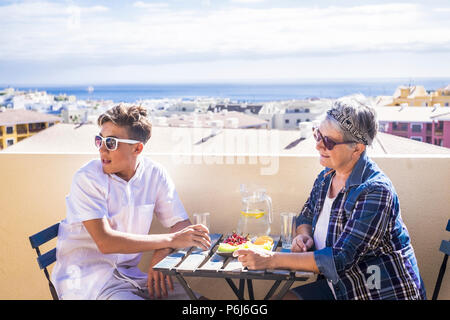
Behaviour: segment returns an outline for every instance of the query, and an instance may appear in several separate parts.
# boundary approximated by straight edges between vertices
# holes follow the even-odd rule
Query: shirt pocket
[[[135,210],[136,214],[136,218],[134,222],[133,221],[134,225],[133,231],[139,234],[148,234],[150,229],[151,223],[153,218],[153,214],[155,206],[155,204],[146,204],[148,205],[143,205],[137,206]]]

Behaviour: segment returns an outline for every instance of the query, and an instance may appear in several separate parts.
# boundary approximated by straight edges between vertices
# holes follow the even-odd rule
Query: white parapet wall
[[[76,170],[91,159],[97,158],[97,154],[0,154],[0,206],[2,211],[0,262],[0,299],[36,299],[51,298],[43,272],[37,267],[35,251],[29,246],[28,237],[65,217],[65,197],[69,191],[72,177]],[[241,183],[252,183],[265,187],[273,202],[274,218],[272,225],[273,232],[279,232],[279,213],[285,211],[299,212],[308,196],[315,178],[321,169],[316,155],[294,156],[269,156],[263,159],[241,155],[240,161],[205,161],[205,157],[193,158],[193,162],[179,161],[172,154],[146,154],[165,166],[173,179],[185,207],[190,216],[195,212],[211,212],[211,231],[225,233],[235,229],[240,211],[240,200],[239,187]],[[450,238],[445,228],[449,216],[450,156],[424,156],[375,157],[374,159],[392,180],[399,195],[403,218],[409,231],[429,297],[431,296],[443,256],[438,250],[441,240]],[[223,280],[212,279],[199,281],[189,278],[189,282],[194,289],[212,299],[233,299],[234,295]],[[450,299],[450,277],[447,273],[441,289],[440,299]],[[263,292],[272,284],[255,282],[256,299],[262,298]],[[277,170],[273,170],[268,174],[261,174],[270,163],[277,161]],[[145,272],[148,268],[149,253],[145,253],[140,266]],[[166,232],[155,219],[150,232]],[[218,281],[223,281],[220,286],[214,284]]]

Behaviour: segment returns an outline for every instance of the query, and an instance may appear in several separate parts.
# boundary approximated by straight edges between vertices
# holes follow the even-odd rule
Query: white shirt
[[[322,208],[322,210],[316,224],[314,235],[314,242],[316,250],[320,250],[326,247],[326,240],[328,232],[328,227],[330,218],[331,210],[332,205],[336,197],[332,198],[329,197],[329,189]],[[331,182],[330,185],[331,187]]]
[[[119,231],[137,234],[148,234],[151,224],[154,212],[163,226],[170,227],[181,221],[189,219],[175,189],[174,184],[163,167],[147,158],[139,158],[139,164],[134,175],[128,182],[113,174],[104,174],[100,160],[92,160],[85,165],[75,173],[69,194],[66,198],[67,218],[60,223],[57,244],[57,260],[52,272],[52,279],[60,299],[95,299],[116,268],[122,275],[138,278],[148,276],[139,270],[137,266],[141,258],[142,253],[132,254],[102,254],[82,223],[87,220],[106,218],[110,224],[111,228]]]
[[[314,243],[317,251],[326,247],[326,241],[332,205],[336,197],[332,198],[329,197],[332,181],[332,179],[323,205],[322,210],[317,221],[313,237],[314,237]],[[336,297],[333,286],[329,280],[328,284],[335,298]]]

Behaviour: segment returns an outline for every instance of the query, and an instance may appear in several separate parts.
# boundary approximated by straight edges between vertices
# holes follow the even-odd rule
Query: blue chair
[[[450,241],[446,240],[442,240],[441,245],[439,250],[444,253],[444,257],[439,273],[437,280],[432,298],[432,300],[437,300],[443,278],[446,270],[448,257],[450,254]],[[450,231],[450,220],[449,218],[448,223],[446,229],[448,231]]]
[[[47,267],[56,261],[56,248],[53,249],[43,254],[41,254],[39,247],[54,238],[58,236],[59,223],[57,223],[52,226],[45,229],[29,237],[30,242],[32,248],[36,250],[37,254],[37,261],[39,266],[41,270],[43,269],[48,282],[51,294],[54,300],[58,300],[58,296],[55,288],[50,279]]]

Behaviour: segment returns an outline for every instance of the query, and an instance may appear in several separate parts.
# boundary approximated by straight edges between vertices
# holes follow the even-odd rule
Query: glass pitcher
[[[254,240],[257,237],[264,235],[269,235],[270,231],[270,225],[272,222],[272,200],[266,193],[265,189],[255,187],[251,188],[245,185],[241,185],[242,207],[237,229],[237,233],[244,236],[249,235],[250,239]]]

